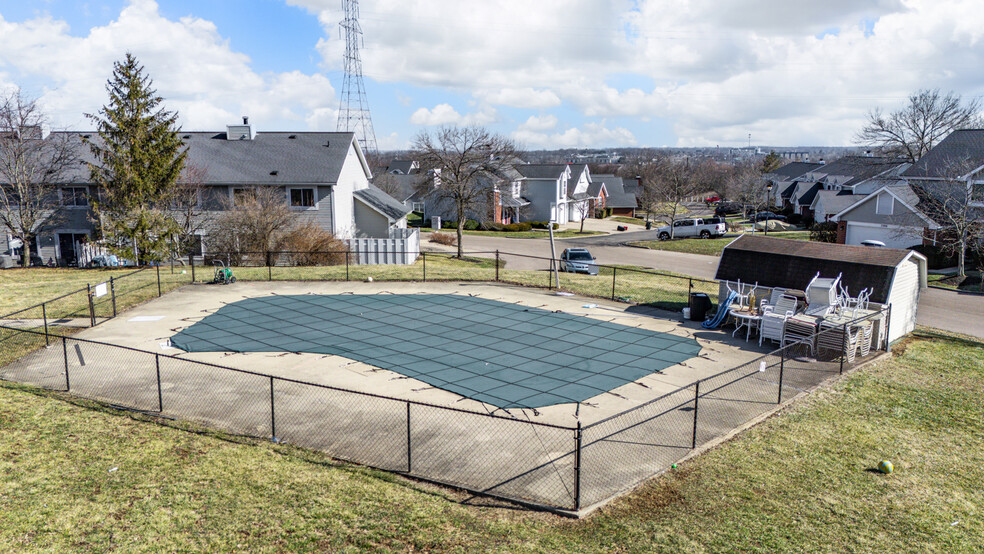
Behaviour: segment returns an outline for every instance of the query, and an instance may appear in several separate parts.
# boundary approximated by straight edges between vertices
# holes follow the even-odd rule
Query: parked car
[[[721,201],[720,197],[716,195],[714,195],[704,199],[704,202],[709,205],[712,204],[717,203]]]
[[[701,218],[688,218],[673,222],[672,227],[672,236],[676,238],[698,237],[703,238],[708,238],[722,236],[726,233],[726,226],[724,222],[719,222],[711,223]],[[659,240],[667,240],[671,238],[671,226],[660,226],[657,230]]]
[[[742,204],[735,202],[721,202],[716,207],[714,212],[716,216],[722,216],[741,213],[743,208]]]
[[[776,214],[772,212],[768,211],[758,212],[751,217],[752,222],[756,222],[770,220],[786,221],[786,216]]]
[[[860,245],[870,247],[877,247],[882,248],[887,247],[885,243],[881,241],[872,239],[868,239],[860,242]]]
[[[563,251],[561,256],[560,267],[562,271],[568,272],[585,273],[591,275],[598,275],[599,269],[596,260],[587,249],[581,248],[568,248]]]

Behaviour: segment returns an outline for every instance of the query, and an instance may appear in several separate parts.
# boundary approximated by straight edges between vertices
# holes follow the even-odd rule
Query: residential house
[[[209,219],[233,205],[237,196],[255,187],[273,187],[283,194],[284,202],[296,213],[298,220],[313,222],[340,238],[368,237],[385,238],[406,226],[406,216],[410,211],[380,190],[370,187],[371,172],[354,133],[308,132],[254,132],[245,117],[242,125],[230,125],[225,132],[184,132],[179,135],[187,150],[186,166],[202,169],[197,211]],[[78,256],[77,246],[93,237],[96,229],[89,200],[98,190],[90,181],[87,166],[81,163],[65,180],[59,191],[59,201],[65,208],[66,217],[54,228],[44,230],[38,238],[35,250],[43,261],[51,260],[62,265],[72,264]],[[84,139],[93,139],[98,135],[90,132],[66,132],[51,134],[46,140],[65,134],[74,143],[81,161],[95,161]],[[10,237],[0,235],[0,248],[7,244],[7,254],[15,254],[10,247],[13,242]],[[208,228],[203,228],[201,240],[194,242],[207,249]]]
[[[863,183],[871,187],[883,185],[839,212],[833,217],[839,221],[839,241],[849,244],[858,244],[864,240],[877,240],[899,247],[910,247],[921,243],[935,244],[939,233],[946,232],[951,225],[937,207],[943,198],[967,204],[969,217],[984,219],[984,129],[969,129],[952,132],[914,164],[906,165],[902,171]],[[862,192],[861,187],[855,187],[855,192]]]
[[[637,206],[636,192],[638,188],[638,179],[626,179],[614,175],[600,174],[592,177],[593,182],[600,182],[603,186],[599,188],[599,193],[605,194],[600,206],[610,215],[633,217]]]
[[[796,178],[813,169],[820,167],[822,163],[796,162],[792,162],[782,166],[774,171],[763,176],[767,184],[773,185],[771,190],[772,200],[770,204],[781,207],[785,207],[788,200],[792,193]]]
[[[816,219],[813,206],[814,201],[819,191],[837,191],[846,194],[861,194],[856,189],[860,187],[864,188],[863,183],[878,177],[882,179],[890,180],[907,167],[904,161],[882,157],[864,156],[845,156],[833,162],[824,164],[800,175],[792,180],[792,186],[780,194],[788,194],[788,202],[785,206],[790,207],[797,213],[812,219]],[[868,194],[876,187],[868,187],[864,189],[864,194]],[[821,221],[827,217],[825,212]]]
[[[571,186],[572,166],[567,164],[518,164],[513,167],[521,175],[525,190],[523,195],[530,203],[527,209],[529,220],[538,221],[549,221],[559,223],[566,223],[570,220],[571,208],[571,199],[568,193],[568,187]],[[584,192],[587,192],[587,183],[583,182]],[[583,175],[579,174],[578,179],[580,184]]]

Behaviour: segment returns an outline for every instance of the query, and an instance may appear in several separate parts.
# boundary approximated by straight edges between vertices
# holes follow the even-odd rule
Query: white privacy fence
[[[391,229],[389,238],[356,238],[347,240],[351,251],[350,262],[356,264],[380,265],[378,264],[407,265],[414,264],[420,252],[420,237],[418,229]]]

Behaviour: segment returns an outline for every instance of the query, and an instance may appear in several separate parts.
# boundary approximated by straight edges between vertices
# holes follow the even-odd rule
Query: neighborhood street
[[[571,239],[558,239],[555,243],[558,257],[565,247],[588,247],[600,264],[631,265],[688,275],[700,278],[713,279],[718,265],[718,257],[694,254],[652,250],[618,245],[630,241],[655,239],[654,231],[638,231]],[[917,324],[984,338],[984,296],[929,287],[921,293],[917,318]],[[550,242],[545,239],[516,239],[488,236],[466,235],[464,241],[465,251],[506,252],[531,256],[550,257]],[[508,267],[512,269],[542,269],[545,261],[527,258],[506,258]],[[427,241],[426,233],[421,239],[423,249],[430,251],[453,251],[454,247],[443,247]],[[479,254],[483,257],[494,257],[494,254]]]

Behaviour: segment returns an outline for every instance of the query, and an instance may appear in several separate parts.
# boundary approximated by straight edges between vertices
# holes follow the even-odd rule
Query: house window
[[[876,214],[881,215],[893,215],[894,211],[894,199],[890,194],[883,193],[876,196]]]
[[[519,182],[516,182],[512,183],[512,197],[515,198],[519,198],[521,194],[521,183]]]
[[[977,181],[975,182],[971,182],[970,187],[970,203],[974,205],[984,205],[984,181]]]
[[[86,187],[69,187],[61,189],[62,199],[62,205],[73,207],[84,207],[88,205],[88,196]]]
[[[416,212],[424,212],[425,205],[424,202],[412,202],[412,210]]]
[[[255,191],[251,188],[232,188],[233,205],[242,205],[249,198],[255,196]]]
[[[293,188],[289,190],[290,206],[294,208],[310,208],[315,206],[315,196],[313,188]]]

